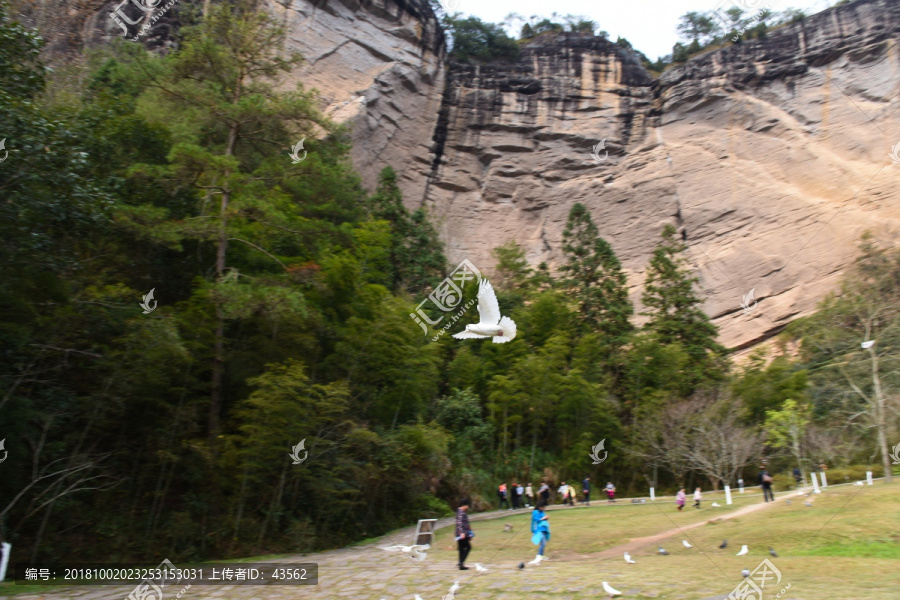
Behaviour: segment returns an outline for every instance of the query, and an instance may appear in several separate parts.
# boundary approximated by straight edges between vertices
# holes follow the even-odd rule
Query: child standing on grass
[[[538,546],[537,556],[532,563],[539,564],[544,558],[544,552],[546,544],[550,538],[550,529],[547,515],[544,512],[545,503],[540,501],[532,514],[531,526],[531,530],[533,534],[532,543]]]
[[[694,507],[699,510],[702,498],[701,488],[697,487],[693,495],[694,503]]]
[[[685,489],[682,487],[676,495],[676,503],[678,511],[680,512],[682,511],[686,501]]]

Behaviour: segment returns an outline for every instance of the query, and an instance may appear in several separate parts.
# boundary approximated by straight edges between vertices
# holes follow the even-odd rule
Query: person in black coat
[[[774,501],[774,495],[771,487],[772,485],[773,479],[763,466],[760,472],[758,479],[763,491],[765,502]]]

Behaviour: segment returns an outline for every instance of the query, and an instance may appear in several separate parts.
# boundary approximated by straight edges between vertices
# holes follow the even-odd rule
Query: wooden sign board
[[[434,533],[434,529],[437,519],[422,519],[418,521],[414,541],[414,545],[428,545],[432,544]]]

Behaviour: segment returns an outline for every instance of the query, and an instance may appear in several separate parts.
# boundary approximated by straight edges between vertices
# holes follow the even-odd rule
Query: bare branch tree
[[[689,419],[692,424],[684,452],[688,467],[707,476],[713,485],[717,491],[720,483],[724,485],[733,482],[745,467],[749,465],[757,454],[761,443],[760,434],[740,425],[741,404],[725,393],[717,395],[702,395],[687,403],[692,408]]]

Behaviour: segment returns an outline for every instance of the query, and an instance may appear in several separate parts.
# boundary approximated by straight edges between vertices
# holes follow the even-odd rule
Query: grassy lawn
[[[638,564],[626,565],[621,556],[602,558],[595,553],[626,543],[630,538],[644,537],[714,518],[761,499],[736,496],[732,507],[690,509],[678,514],[672,504],[605,506],[549,512],[552,535],[547,552],[549,561],[521,572],[514,565],[534,558],[536,548],[530,543],[529,516],[524,514],[472,524],[476,535],[469,563],[491,563],[491,573],[472,578],[466,597],[500,597],[492,587],[495,572],[511,582],[507,592],[519,589],[540,593],[544,598],[604,598],[599,582],[608,581],[628,597],[695,600],[728,594],[741,580],[741,569],[751,570],[768,557],[783,576],[779,587],[765,594],[764,599],[774,598],[782,586],[791,585],[780,599],[900,599],[900,484],[874,486],[830,488],[815,496],[812,507],[804,506],[802,497],[792,499],[789,506],[782,497],[766,509],[736,518],[703,525],[658,542],[672,554],[659,557],[654,541],[630,552]],[[427,562],[454,562],[452,530],[441,530]],[[734,556],[743,544],[749,545],[748,556]],[[515,528],[509,534],[502,531],[507,522]],[[769,557],[768,546],[775,548],[778,558]],[[724,538],[729,541],[726,551],[718,548]],[[681,540],[686,539],[695,547],[687,550]]]

